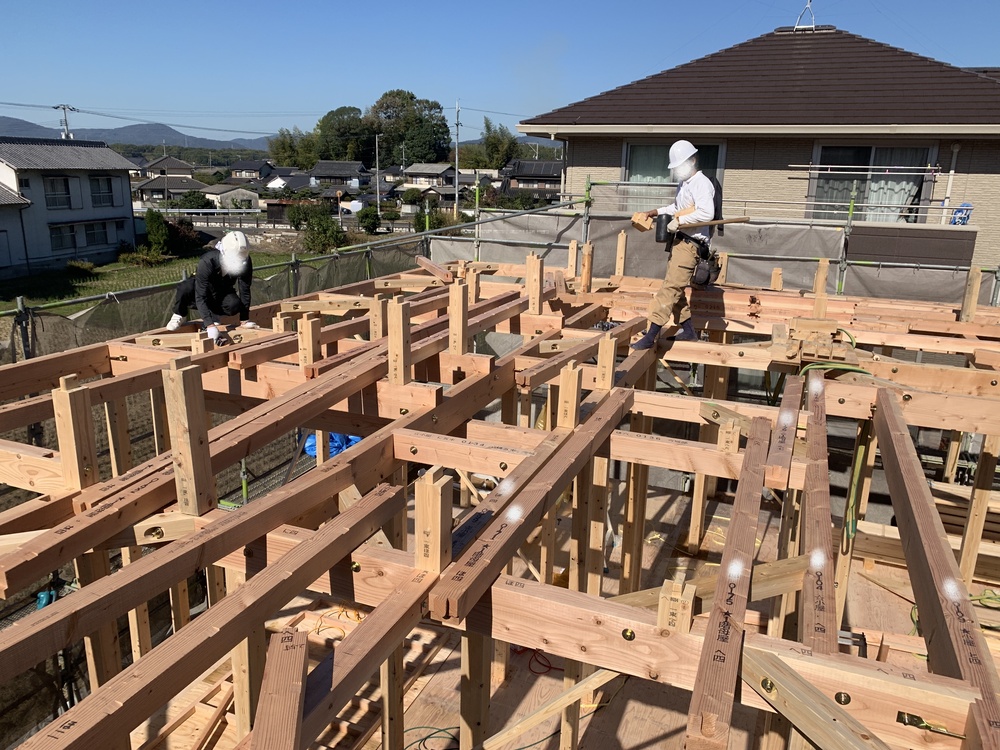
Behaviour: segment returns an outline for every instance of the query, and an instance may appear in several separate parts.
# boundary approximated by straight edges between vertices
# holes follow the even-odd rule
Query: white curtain
[[[870,204],[864,218],[869,221],[893,222],[897,221],[914,222],[917,217],[916,208],[919,204],[919,196],[923,182],[923,174],[914,174],[927,166],[928,150],[924,148],[887,148],[876,147],[874,153],[866,203]],[[883,169],[889,166],[896,169]]]

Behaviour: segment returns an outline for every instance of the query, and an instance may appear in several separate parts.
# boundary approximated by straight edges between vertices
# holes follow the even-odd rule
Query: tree
[[[319,158],[319,146],[317,137],[314,132],[303,133],[297,126],[290,131],[284,128],[279,129],[278,135],[269,140],[269,153],[272,159],[276,164],[284,166],[295,166],[305,170],[311,169]]]
[[[318,121],[315,130],[317,141],[317,150],[320,159],[351,161],[361,160],[361,155],[369,149],[374,149],[374,133],[362,116],[361,110],[352,106],[343,106],[329,112]]]
[[[177,207],[184,209],[212,209],[214,205],[205,194],[197,190],[191,190],[184,193],[177,201]]]
[[[358,211],[356,215],[359,227],[365,231],[369,235],[375,234],[377,230],[381,225],[381,219],[378,213],[378,209],[374,206],[368,206]]]
[[[319,204],[313,204],[305,208],[306,221],[303,244],[307,251],[317,253],[324,253],[342,246],[346,244],[346,234],[341,226],[330,214],[326,206]]]
[[[372,133],[379,133],[379,161],[388,164],[403,164],[403,146],[405,146],[406,164],[421,162],[437,163],[444,160],[448,154],[451,138],[450,129],[439,102],[417,98],[412,92],[396,89],[385,93],[368,109],[363,118]],[[374,164],[374,138],[370,149],[361,160],[368,164]]]
[[[151,252],[162,255],[166,253],[169,240],[169,229],[162,213],[151,208],[145,212],[145,218],[147,233],[148,244]]]
[[[489,117],[484,117],[483,144],[486,160],[486,167],[492,169],[501,169],[518,155],[519,147],[516,136],[509,131],[504,125],[494,126]]]
[[[420,189],[415,187],[413,188],[409,188],[402,194],[401,199],[404,204],[415,205],[421,201],[423,195]]]

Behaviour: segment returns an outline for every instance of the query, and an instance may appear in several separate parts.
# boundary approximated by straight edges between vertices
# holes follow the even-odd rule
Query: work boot
[[[171,318],[167,324],[167,329],[171,331],[175,331],[179,329],[184,320],[184,317],[178,314],[173,314]]]
[[[699,337],[692,324],[691,319],[684,321],[676,332],[670,338],[676,341],[698,341]]]
[[[651,323],[642,338],[630,345],[633,350],[646,350],[652,348],[655,344],[658,336],[661,330],[661,326],[657,324]]]

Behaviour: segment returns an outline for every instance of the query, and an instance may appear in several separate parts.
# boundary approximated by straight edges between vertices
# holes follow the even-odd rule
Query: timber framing
[[[0,481],[35,495],[0,514],[0,596],[10,599],[71,562],[79,569],[80,589],[0,630],[0,682],[7,682],[76,642],[86,642],[92,693],[21,744],[24,749],[128,747],[129,733],[191,685],[209,664],[230,656],[233,671],[200,741],[207,742],[225,713],[233,711],[239,746],[306,748],[319,739],[372,675],[382,670],[385,750],[403,746],[402,643],[422,621],[462,633],[461,748],[496,747],[561,714],[563,748],[575,748],[581,734],[580,701],[620,674],[692,692],[685,731],[688,748],[729,748],[734,703],[780,716],[818,748],[1000,748],[1000,678],[968,587],[1000,579],[1000,523],[991,490],[1000,430],[1000,310],[725,286],[692,292],[693,319],[705,338],[634,351],[657,280],[622,276],[627,241],[623,232],[616,248],[571,245],[569,268],[550,269],[534,254],[522,264],[436,263],[422,257],[411,271],[261,306],[251,312],[261,328],[221,349],[195,334],[152,332],[0,367]],[[906,566],[928,658],[917,671],[840,644],[862,630],[843,611],[855,559]],[[699,555],[710,496],[730,510],[718,568],[689,580],[663,578],[661,561],[643,560],[650,469],[693,475],[687,549]],[[233,511],[219,506],[216,479],[222,471],[294,431],[359,435],[361,441],[335,456],[320,454],[310,470]],[[490,727],[491,659],[508,643],[566,659],[565,690],[506,727]],[[910,428],[983,434],[985,447],[972,491],[943,493],[929,488]],[[263,625],[302,592],[331,597],[372,611],[319,658],[307,633],[288,623],[268,639]],[[852,479],[842,515],[830,490],[830,431],[835,423],[857,432]],[[135,395],[157,404],[158,453],[143,463],[133,462],[126,399]],[[863,521],[877,449],[899,529]],[[150,643],[148,600],[172,591],[175,633]],[[777,557],[760,560],[763,503],[782,503]],[[212,586],[206,611],[188,620],[187,581],[206,569]],[[625,526],[620,578],[614,581],[604,543],[608,520]],[[8,436],[54,418],[59,445],[45,449]],[[756,400],[733,385],[742,370],[780,384]],[[615,251],[618,276],[593,278],[594,254]],[[123,666],[116,622],[128,615],[134,659]],[[112,472],[101,476],[94,435],[109,435]],[[482,334],[508,334],[504,355],[482,352]],[[675,382],[680,366],[704,373],[702,386]],[[572,516],[565,548],[554,530],[558,517]],[[556,561],[565,561],[568,587],[553,585]],[[109,576],[108,559],[120,550],[125,566]],[[770,619],[748,605],[769,600]]]

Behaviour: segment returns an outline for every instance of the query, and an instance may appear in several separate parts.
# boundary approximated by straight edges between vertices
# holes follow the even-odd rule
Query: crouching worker
[[[674,326],[675,330],[671,337],[678,341],[692,341],[698,338],[691,322],[691,312],[686,295],[686,288],[691,282],[699,257],[699,249],[707,253],[712,231],[712,227],[695,227],[685,232],[685,224],[696,224],[713,220],[716,210],[714,184],[698,168],[696,156],[697,150],[689,141],[679,140],[670,147],[668,167],[678,184],[675,200],[670,206],[650,210],[647,214],[651,219],[664,213],[672,217],[667,229],[675,234],[665,277],[651,304],[648,316],[649,326],[643,337],[633,344],[631,348],[641,350],[653,348],[663,326]]]
[[[168,330],[177,330],[183,323],[191,306],[195,306],[211,339],[219,343],[227,342],[223,334],[220,340],[219,322],[220,316],[238,316],[243,328],[258,328],[257,324],[249,320],[253,266],[249,253],[249,244],[245,234],[240,231],[233,231],[226,234],[214,249],[208,251],[201,256],[194,276],[180,282],[176,290],[173,314],[167,325]]]

